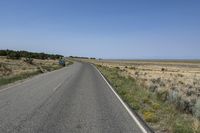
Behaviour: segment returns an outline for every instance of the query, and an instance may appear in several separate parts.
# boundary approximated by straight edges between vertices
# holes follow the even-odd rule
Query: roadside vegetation
[[[175,105],[170,102],[166,101],[163,101],[163,96],[165,95],[165,91],[162,93],[157,94],[151,91],[147,88],[139,83],[136,79],[126,74],[123,70],[118,67],[108,67],[100,65],[97,65],[98,68],[102,73],[108,80],[125,102],[143,118],[154,130],[155,132],[162,133],[200,133],[200,123],[199,119],[193,116],[189,113],[187,113],[178,109]],[[200,108],[200,101],[199,104],[196,104],[196,109],[199,110]],[[199,111],[195,112],[199,114]]]
[[[40,53],[35,53],[24,51],[1,50],[0,50],[0,55],[4,55],[5,56],[0,56],[0,86],[15,82],[16,81],[28,78],[29,77],[39,74],[56,70],[69,65],[73,64],[73,62],[64,58],[61,58],[64,56],[59,55],[55,55]],[[18,54],[20,55],[18,58]]]
[[[137,80],[138,84],[139,84],[145,88],[159,96],[162,101],[172,103],[176,108],[182,112],[189,113],[193,115],[195,117],[200,118],[200,109],[199,105],[200,101],[200,63],[198,60],[194,61],[195,60],[179,61],[124,61],[118,61],[114,60],[116,61],[92,61],[95,63],[110,67],[111,68],[116,67],[124,71],[124,74],[133,78]]]
[[[68,60],[67,66],[72,65],[74,62],[70,60]]]
[[[13,76],[7,77],[1,77],[0,80],[0,86],[15,82],[16,81],[22,80],[27,78],[41,73],[42,72],[38,70],[38,71],[33,72],[29,73],[25,73]]]

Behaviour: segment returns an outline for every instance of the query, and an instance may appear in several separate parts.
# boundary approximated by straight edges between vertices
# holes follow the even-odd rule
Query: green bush
[[[136,70],[136,67],[130,67],[130,69]]]
[[[150,111],[147,111],[143,113],[145,121],[152,123],[154,123],[158,122],[158,118],[157,118],[155,113]]]
[[[25,58],[25,60],[24,60],[26,63],[33,64],[33,59],[31,58]]]
[[[20,55],[19,52],[10,52],[7,54],[7,58],[12,59],[20,59]]]
[[[161,108],[160,104],[156,103],[153,103],[152,106],[154,110],[159,110]]]

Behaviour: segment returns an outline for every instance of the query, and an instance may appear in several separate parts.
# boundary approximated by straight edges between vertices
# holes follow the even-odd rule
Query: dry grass
[[[140,85],[145,87],[159,95],[162,100],[167,101],[174,103],[176,104],[179,109],[184,111],[188,113],[195,114],[195,105],[200,97],[200,62],[194,61],[188,61],[184,62],[176,61],[165,61],[167,62],[161,61],[103,61],[97,61],[92,60],[93,63],[105,66],[112,68],[116,67],[119,68],[124,71],[124,74],[132,77],[136,79],[140,84]]]
[[[200,121],[190,115],[191,114],[186,114],[176,109],[176,107],[162,100],[154,93],[150,91],[138,84],[137,80],[132,77],[125,75],[123,70],[122,70],[117,67],[111,68],[103,66],[98,65],[99,69],[110,82],[115,89],[127,104],[139,113],[142,118],[158,133],[196,133],[200,132],[200,127],[199,122]]]
[[[0,60],[0,83],[1,85],[16,81],[27,77],[33,75],[40,73],[46,72],[48,71],[52,71],[60,68],[62,67],[58,64],[58,60],[44,60],[34,59],[32,64],[25,62],[23,58],[18,60],[8,59],[6,57],[2,57],[1,55]]]

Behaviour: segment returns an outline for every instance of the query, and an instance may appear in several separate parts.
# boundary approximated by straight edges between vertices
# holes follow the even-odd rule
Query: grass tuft
[[[152,123],[154,123],[158,122],[158,118],[156,116],[155,112],[147,111],[145,113],[144,111],[144,115],[143,113],[145,121]]]

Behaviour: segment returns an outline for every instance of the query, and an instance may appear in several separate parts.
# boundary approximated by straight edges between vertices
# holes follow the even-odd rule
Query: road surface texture
[[[76,63],[68,67],[48,73],[36,76],[21,83],[0,90],[0,133],[142,133],[141,129],[140,129],[124,107],[119,101],[120,100],[116,97],[97,70],[92,65],[85,63]]]

